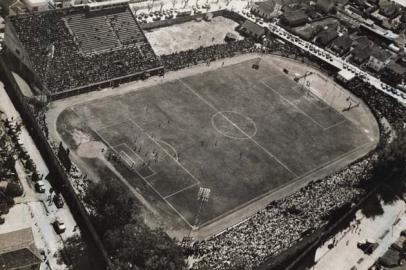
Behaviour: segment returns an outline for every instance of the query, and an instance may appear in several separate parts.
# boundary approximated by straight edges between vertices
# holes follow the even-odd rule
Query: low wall
[[[119,78],[112,79],[108,81],[99,82],[78,88],[74,89],[70,89],[65,91],[53,93],[54,94],[49,95],[49,99],[52,101],[54,100],[63,99],[68,97],[103,89],[107,87],[116,87],[123,83],[131,82],[132,81],[145,79],[149,76],[154,76],[163,75],[164,71],[163,65],[159,67],[151,70],[145,71],[127,76]]]

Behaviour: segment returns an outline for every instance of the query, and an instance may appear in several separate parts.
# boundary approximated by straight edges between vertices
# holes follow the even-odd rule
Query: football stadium
[[[177,212],[188,225],[192,226],[199,205],[196,196],[200,187],[211,188],[211,195],[200,218],[201,225],[208,223],[291,182],[295,182],[313,172],[350,155],[371,142],[367,133],[320,99],[304,90],[281,71],[260,58],[253,59],[199,74],[170,81],[124,94],[89,101],[72,106],[63,111],[57,122],[57,129],[70,123],[66,136],[74,138],[74,132],[89,130],[93,140],[100,141],[121,158],[125,164],[132,168],[133,174],[128,180],[139,177]],[[256,70],[250,67],[260,60],[260,68]],[[84,146],[72,143],[68,146],[74,149]]]
[[[159,21],[147,22],[124,1],[114,4],[92,3],[78,7],[9,17],[6,32],[7,57],[18,60],[14,67],[27,78],[35,82],[34,96],[46,97],[47,111],[35,114],[53,146],[61,142],[70,150],[70,158],[83,173],[96,182],[108,178],[121,183],[144,204],[146,223],[156,227],[163,227],[169,235],[185,241],[202,241],[197,261],[204,262],[212,269],[223,269],[237,256],[242,256],[247,266],[256,267],[269,258],[275,257],[328,222],[328,218],[335,210],[356,200],[362,193],[355,178],[347,177],[349,171],[362,174],[369,165],[365,156],[378,145],[379,129],[374,115],[362,101],[335,81],[336,69],[312,62],[297,48],[279,40],[261,26],[232,11],[226,9],[206,14],[172,17]],[[80,196],[80,189],[73,185]]]

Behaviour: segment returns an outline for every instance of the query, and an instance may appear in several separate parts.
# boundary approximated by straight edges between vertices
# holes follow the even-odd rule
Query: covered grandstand
[[[6,28],[5,43],[9,57],[17,57],[21,63],[25,74],[35,80],[39,87],[45,91],[47,95],[57,97],[93,89],[99,87],[142,78],[163,73],[163,68],[129,7],[126,2],[119,2],[118,4],[106,6],[99,4],[90,4],[85,6],[59,10],[55,10],[31,14],[25,14],[9,17]]]

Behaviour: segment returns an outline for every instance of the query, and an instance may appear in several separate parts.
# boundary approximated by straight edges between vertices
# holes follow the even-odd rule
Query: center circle
[[[249,117],[237,112],[233,111],[221,111],[214,114],[211,119],[212,125],[215,130],[222,135],[229,138],[242,140],[243,139],[249,139],[255,136],[257,129],[255,122]]]

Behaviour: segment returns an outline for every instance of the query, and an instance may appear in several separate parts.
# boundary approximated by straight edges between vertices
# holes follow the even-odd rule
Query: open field
[[[338,90],[321,94],[327,97],[332,94],[331,102],[327,103],[282,72],[282,65],[261,59],[259,71],[250,68],[259,58],[221,67],[216,70],[184,77],[121,94],[74,104],[61,113],[57,125],[58,132],[65,142],[76,152],[81,148],[80,138],[90,136],[110,147],[122,158],[127,167],[135,172],[124,175],[128,182],[137,189],[140,178],[155,193],[187,224],[192,225],[198,207],[196,199],[198,187],[211,188],[211,196],[202,213],[201,224],[206,225],[286,186],[300,180],[349,156],[347,163],[355,159],[353,154],[362,147],[375,144],[376,125],[370,113],[358,114],[365,118],[359,122],[344,115],[330,106],[345,99]],[[319,78],[314,75],[307,80],[312,82],[312,87],[318,87]],[[356,110],[364,110],[361,105]],[[283,59],[277,61],[285,63]]]
[[[157,55],[171,54],[171,53],[193,49],[203,46],[206,47],[215,44],[220,44],[225,43],[224,39],[227,33],[234,33],[239,39],[243,39],[235,29],[239,25],[235,21],[221,16],[218,16],[213,18],[211,22],[203,21],[191,21],[170,26],[145,31],[145,34],[152,47]]]

